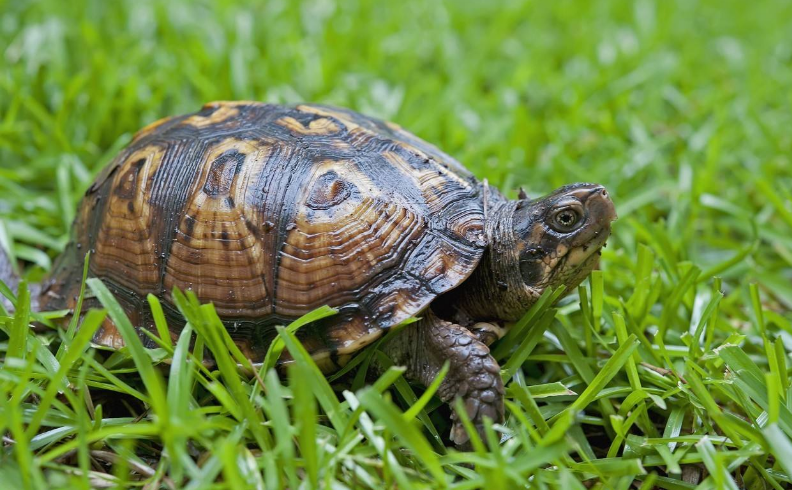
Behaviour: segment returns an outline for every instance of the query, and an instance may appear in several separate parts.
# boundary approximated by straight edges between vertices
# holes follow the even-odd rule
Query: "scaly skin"
[[[457,397],[461,398],[468,416],[479,434],[484,438],[484,418],[488,416],[494,423],[501,423],[505,417],[503,400],[504,388],[500,375],[500,366],[491,355],[488,346],[477,339],[475,334],[463,327],[438,318],[429,310],[422,314],[422,320],[406,327],[403,331],[381,349],[397,364],[405,366],[407,378],[427,386],[433,381],[445,362],[449,360],[450,368],[436,395],[444,402],[451,403]],[[450,437],[459,449],[469,449],[469,437],[455,412],[452,416],[453,425]]]

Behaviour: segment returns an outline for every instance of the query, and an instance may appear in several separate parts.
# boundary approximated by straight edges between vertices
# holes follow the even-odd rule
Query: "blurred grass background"
[[[511,192],[522,185],[534,196],[571,181],[598,181],[611,189],[623,220],[617,228],[623,253],[633,254],[636,235],[632,222],[639,222],[643,240],[653,239],[652,226],[662,226],[671,240],[667,245],[674,257],[711,265],[752,239],[749,226],[724,219],[723,213],[740,210],[763,225],[763,237],[790,258],[788,239],[792,216],[782,203],[788,198],[792,141],[792,5],[786,1],[766,1],[744,9],[742,2],[552,2],[370,2],[317,0],[301,2],[272,1],[249,5],[226,2],[4,1],[0,26],[0,159],[2,207],[13,240],[37,246],[45,233],[48,253],[62,246],[73,216],[71,209],[94,173],[143,125],[164,116],[195,111],[207,100],[250,99],[278,102],[314,101],[339,105],[395,121],[458,158],[478,175]],[[731,271],[738,281],[768,275],[788,307],[792,299],[777,257],[760,253]],[[46,257],[24,246],[19,253],[46,266]]]
[[[656,302],[631,322],[652,336],[658,332],[687,352],[690,334],[712,296],[713,275],[726,295],[720,304],[709,348],[742,333],[743,348],[769,373],[764,344],[780,339],[784,359],[792,346],[792,161],[792,1],[685,1],[541,2],[528,0],[367,2],[322,0],[253,2],[202,1],[0,0],[0,241],[30,265],[25,273],[32,281],[40,278],[67,240],[75,205],[95,174],[141,126],[164,116],[195,111],[205,102],[220,99],[248,99],[287,103],[309,101],[339,105],[394,121],[447,152],[514,197],[520,185],[535,197],[568,182],[593,181],[607,185],[621,215],[603,261],[604,309],[601,351],[607,353],[616,336],[610,310],[631,312],[630,298],[645,293]],[[548,337],[526,369],[537,381],[553,383],[575,373]],[[706,420],[697,397],[684,391],[679,404],[690,415],[691,432],[721,434]],[[559,319],[583,346],[577,299],[563,306]],[[705,357],[700,374],[723,378],[724,366]],[[774,466],[768,441],[757,435],[766,454],[751,467]],[[700,272],[676,299],[673,295],[692,269]],[[590,338],[585,341],[591,367],[598,363]],[[683,357],[665,366],[687,372]],[[656,297],[648,293],[647,282],[659,281]],[[640,274],[647,263],[654,272],[649,279]],[[739,463],[726,472],[742,478]],[[785,403],[789,380],[779,386]],[[771,485],[764,475],[752,484]]]

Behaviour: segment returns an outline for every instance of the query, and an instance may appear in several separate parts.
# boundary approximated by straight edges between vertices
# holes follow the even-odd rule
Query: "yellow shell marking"
[[[340,112],[330,110],[330,109],[306,105],[298,105],[296,109],[305,113],[310,113],[326,117],[335,118],[347,127],[350,131],[359,127],[359,125],[352,121],[344,114]]]
[[[155,121],[145,126],[136,132],[133,138],[132,143],[133,143],[146,136],[150,134],[160,126],[165,123],[173,119],[175,117],[166,117]]]
[[[276,123],[291,130],[296,133],[307,135],[327,135],[336,133],[340,131],[340,128],[330,119],[324,118],[311,121],[307,127],[302,124],[294,118],[287,116],[277,120]]]
[[[248,229],[247,218],[255,212],[249,208],[246,192],[253,187],[248,184],[262,168],[269,155],[270,146],[255,145],[248,141],[229,138],[209,149],[200,175],[195,180],[186,208],[175,235],[164,278],[164,286],[168,292],[175,286],[185,289],[192,289],[201,297],[214,302],[218,312],[222,315],[233,314],[241,302],[250,306],[249,316],[261,316],[269,313],[269,294],[264,274],[269,269],[270,258],[264,254],[262,242]],[[241,166],[239,173],[234,173],[238,158],[244,158],[245,164]]]
[[[182,124],[192,125],[197,128],[201,128],[222,122],[236,116],[240,111],[232,105],[220,105],[213,113],[208,116],[204,116],[197,114],[191,116],[182,121]]]
[[[162,148],[154,146],[143,148],[131,154],[119,168],[114,177],[113,192],[108,196],[107,217],[100,228],[96,242],[97,253],[93,258],[93,272],[105,271],[121,284],[134,289],[157,283],[158,278],[158,267],[153,248],[155,242],[150,235],[152,228],[151,223],[154,218],[148,198],[148,188],[151,184],[150,180],[161,163],[164,155]]]

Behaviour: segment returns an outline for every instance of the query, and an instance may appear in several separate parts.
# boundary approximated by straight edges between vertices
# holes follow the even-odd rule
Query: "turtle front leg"
[[[407,326],[404,330],[381,349],[397,364],[407,366],[406,376],[427,386],[433,381],[445,362],[449,360],[450,368],[437,393],[442,402],[451,403],[457,396],[461,398],[468,416],[479,434],[484,439],[484,418],[489,417],[495,424],[504,420],[503,386],[498,363],[491,355],[488,346],[477,339],[476,334],[461,326],[440,319],[430,312],[425,312],[421,321]],[[469,449],[469,436],[454,410],[452,417],[453,424],[451,438],[458,448]]]

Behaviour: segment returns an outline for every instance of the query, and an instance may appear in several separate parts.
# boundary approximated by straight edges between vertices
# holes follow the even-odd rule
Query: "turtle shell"
[[[77,213],[72,240],[45,283],[42,299],[44,308],[73,308],[79,291],[85,251],[92,251],[88,275],[101,278],[140,328],[152,328],[146,294],[161,298],[175,336],[182,324],[170,296],[174,287],[193,291],[202,302],[212,302],[236,343],[254,360],[262,357],[275,333],[274,325],[284,324],[324,304],[340,309],[338,314],[299,330],[308,351],[337,365],[391,327],[422,311],[436,296],[461,284],[477,266],[485,246],[482,186],[459,162],[399,127],[346,110],[316,105],[281,106],[251,102],[214,102],[193,114],[165,119],[143,128],[88,189]],[[116,328],[107,320],[94,340],[115,348],[124,344]]]

